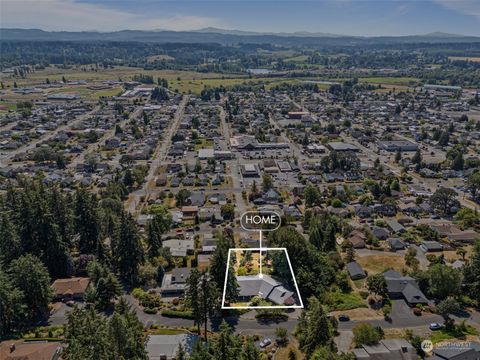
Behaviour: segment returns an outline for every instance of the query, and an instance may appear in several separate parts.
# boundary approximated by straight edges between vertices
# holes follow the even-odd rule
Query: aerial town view
[[[344,0],[276,1],[216,0],[0,0],[0,360],[480,360],[480,2],[476,0]]]

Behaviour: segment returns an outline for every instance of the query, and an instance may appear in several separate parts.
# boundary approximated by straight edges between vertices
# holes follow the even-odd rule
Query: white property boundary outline
[[[303,302],[296,280],[288,253],[287,248],[263,248],[230,248],[228,254],[227,265],[225,275],[225,279],[223,291],[221,309],[227,309],[231,310],[240,309],[303,309],[304,307]],[[230,259],[232,251],[260,251],[260,255],[262,251],[270,251],[268,250],[279,251],[284,251],[286,256],[290,271],[292,275],[295,287],[300,303],[300,305],[293,305],[289,306],[285,305],[269,306],[225,306],[226,287],[227,283],[228,273],[230,266]],[[260,262],[261,260],[261,254],[260,256]],[[258,277],[261,278],[261,276]]]

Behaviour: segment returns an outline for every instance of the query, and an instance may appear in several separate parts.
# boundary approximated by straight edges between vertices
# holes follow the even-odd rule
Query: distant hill
[[[234,30],[226,30],[214,28],[206,28],[195,31],[185,31],[181,32],[162,30],[152,31],[126,30],[111,32],[97,32],[93,31],[75,32],[61,31],[53,32],[36,29],[0,29],[0,40],[5,41],[127,41],[165,43],[205,43],[236,44],[240,43],[263,44],[267,43],[275,45],[296,46],[351,46],[385,44],[430,43],[480,43],[480,37],[457,35],[437,32],[423,35],[401,36],[363,37],[322,33],[299,32],[295,33],[262,33]]]

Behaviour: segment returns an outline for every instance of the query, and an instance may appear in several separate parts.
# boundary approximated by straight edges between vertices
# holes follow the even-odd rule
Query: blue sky
[[[49,30],[67,30],[76,31],[87,30],[110,31],[124,29],[138,29],[147,30],[156,29],[191,30],[209,27],[267,32],[291,32],[302,31],[371,36],[380,35],[398,35],[421,34],[439,31],[457,34],[480,35],[480,0],[345,0],[321,0],[299,1],[275,0],[224,0],[218,1],[186,0],[0,0],[1,27],[38,28]]]

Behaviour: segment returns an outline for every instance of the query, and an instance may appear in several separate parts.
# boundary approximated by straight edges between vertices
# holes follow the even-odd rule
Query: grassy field
[[[186,94],[187,93],[199,94],[205,88],[212,88],[221,86],[226,87],[237,85],[252,83],[256,84],[260,83],[264,83],[266,89],[270,89],[273,87],[282,83],[299,83],[299,80],[295,79],[273,78],[257,78],[238,77],[234,78],[225,78],[203,79],[194,80],[188,79],[176,80],[170,81],[169,88],[175,91]]]
[[[363,269],[368,271],[370,274],[382,272],[385,270],[392,268],[397,271],[401,272],[402,268],[405,267],[404,259],[402,256],[383,254],[376,254],[357,258],[357,262],[362,266]]]
[[[452,330],[441,329],[432,333],[430,340],[435,344],[446,340],[453,339],[457,339],[466,340],[468,336],[474,336],[478,335],[478,331],[473,327],[469,325],[466,325],[466,331],[460,331],[457,326]]]
[[[359,82],[362,83],[385,84],[388,85],[413,86],[419,84],[420,80],[420,79],[413,77],[367,77],[365,78],[359,78]]]
[[[292,62],[303,63],[307,61],[309,57],[306,55],[301,55],[297,56],[285,59],[284,61],[287,62]]]
[[[329,311],[338,311],[349,310],[363,307],[367,307],[365,302],[359,294],[353,292],[348,294],[337,292],[333,292],[328,295]]]
[[[144,70],[143,68],[125,67],[117,67],[113,69],[103,69],[96,71],[89,70],[90,67],[80,67],[69,69],[63,69],[55,67],[49,67],[43,70],[40,70],[30,74],[24,79],[15,78],[11,75],[2,75],[1,79],[7,87],[11,87],[15,81],[19,87],[43,83],[48,79],[52,82],[59,81],[64,77],[69,81],[91,81],[120,80],[127,81],[132,80],[133,76],[140,74],[151,75],[155,80],[160,77],[169,80],[169,81],[180,78],[180,80],[196,80],[208,78],[217,78],[228,77],[228,74],[210,73],[201,73],[193,71],[161,70]]]
[[[420,79],[413,77],[391,77],[385,76],[383,77],[366,77],[358,78],[359,83],[363,83],[380,84],[384,85],[409,86],[414,86],[420,84]],[[326,79],[329,81],[341,83],[349,79],[341,78],[334,78],[330,79]]]
[[[275,359],[278,360],[289,360],[289,354],[292,349],[296,354],[296,359],[301,359],[302,355],[298,349],[298,343],[296,339],[294,338],[290,338],[289,341],[288,345],[284,347],[279,347],[278,350],[275,355]]]

